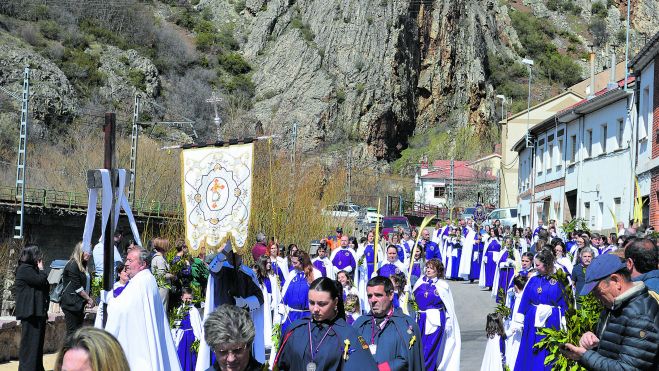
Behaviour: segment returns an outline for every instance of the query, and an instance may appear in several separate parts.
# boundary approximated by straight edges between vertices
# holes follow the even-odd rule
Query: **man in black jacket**
[[[588,370],[659,370],[659,305],[653,297],[649,296],[648,291],[643,282],[632,282],[629,270],[619,257],[612,254],[604,254],[595,258],[586,271],[586,282],[580,294],[585,295],[592,291],[605,307],[597,327],[597,335],[591,332],[583,334],[578,345],[564,344],[561,349],[563,354],[570,359],[577,360]]]

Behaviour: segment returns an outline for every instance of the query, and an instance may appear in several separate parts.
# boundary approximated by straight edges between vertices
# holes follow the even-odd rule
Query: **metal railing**
[[[78,192],[32,188],[25,188],[25,205],[48,208],[53,208],[83,212],[87,210],[88,197],[87,193]],[[181,218],[183,211],[182,205],[178,203],[172,203],[156,200],[136,199],[133,205],[132,210],[135,215],[165,218]],[[20,205],[20,197],[17,193],[16,188],[11,186],[0,186],[0,203]],[[100,208],[100,199],[96,204]]]

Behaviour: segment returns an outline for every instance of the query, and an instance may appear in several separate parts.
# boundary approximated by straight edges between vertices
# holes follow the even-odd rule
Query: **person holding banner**
[[[217,254],[209,266],[210,274],[207,284],[204,319],[221,304],[231,304],[242,308],[248,311],[256,327],[260,329],[264,327],[264,299],[256,273],[242,263],[242,257],[233,251],[231,241],[227,241],[223,251]],[[210,365],[215,356],[207,342],[201,340],[200,344],[196,371],[205,371]],[[263,331],[259,331],[252,344],[252,353],[257,362],[265,363],[265,341],[263,335]]]

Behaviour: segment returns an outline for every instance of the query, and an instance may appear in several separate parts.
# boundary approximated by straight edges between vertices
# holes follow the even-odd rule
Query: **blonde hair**
[[[63,362],[64,355],[71,349],[82,349],[86,351],[88,355],[91,368],[94,371],[131,371],[127,359],[119,343],[114,336],[104,330],[89,326],[86,326],[79,329],[66,339],[63,346],[58,353],[54,369],[56,371],[61,371]]]
[[[76,264],[81,272],[85,272],[86,268],[86,263],[83,258],[82,242],[78,242],[75,246],[73,251],[69,259],[75,261]]]

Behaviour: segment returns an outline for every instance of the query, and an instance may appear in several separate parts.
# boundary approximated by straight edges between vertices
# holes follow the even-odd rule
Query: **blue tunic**
[[[514,370],[516,371],[537,370],[551,370],[553,362],[545,366],[544,361],[549,354],[548,349],[542,349],[532,348],[536,344],[546,336],[537,334],[538,328],[535,327],[535,321],[537,305],[544,304],[552,306],[552,313],[545,323],[545,328],[559,329],[560,325],[560,318],[565,314],[567,307],[563,293],[564,288],[560,281],[543,276],[538,275],[530,278],[523,292],[518,309],[518,313],[524,315],[524,325],[517,359]]]
[[[367,267],[368,278],[372,277],[372,275],[374,271],[374,259],[375,253],[373,244],[369,244],[365,246],[364,251],[364,257]]]
[[[400,262],[404,262],[405,256],[406,256],[406,252],[405,247],[400,244],[396,245],[395,245],[397,249],[397,253],[398,259]],[[407,248],[407,252],[409,252],[409,248]]]
[[[436,370],[439,360],[440,346],[446,327],[446,310],[443,302],[435,285],[437,278],[430,280],[427,276],[423,276],[423,283],[419,285],[413,293],[419,309],[417,322],[422,334],[421,341],[423,345],[423,354],[425,362],[425,366],[426,370]],[[425,334],[426,320],[426,315],[425,311],[429,309],[440,309],[440,321],[441,325],[431,334]]]
[[[459,243],[448,242],[448,246],[451,246],[451,256],[449,257],[451,260],[451,271],[447,272],[449,277],[452,279],[457,279],[459,276],[459,272],[460,260],[462,257],[462,245]],[[464,257],[467,258],[469,257]]]
[[[289,307],[287,316],[281,324],[281,332],[284,333],[287,327],[293,322],[302,317],[309,315],[308,292],[309,288],[309,284],[306,279],[304,272],[300,271],[295,274],[287,288],[282,300],[285,305]]]
[[[483,250],[483,242],[474,242],[472,251],[471,264],[471,269],[469,275],[469,280],[478,280],[480,277],[480,268],[482,260]],[[473,258],[476,257],[476,259]]]
[[[312,360],[311,346],[313,345],[314,351],[313,361],[316,365],[316,369],[325,371],[342,370],[357,370],[361,371],[372,370],[377,370],[377,366],[368,349],[363,348],[356,331],[341,318],[337,318],[333,321],[327,322],[313,322],[308,316],[291,324],[288,330],[282,338],[282,343],[274,362],[280,371],[306,371],[306,367]],[[347,360],[344,356],[345,339],[349,341]],[[312,344],[310,344],[309,326],[311,329]]]
[[[485,257],[487,257],[487,261],[485,265],[485,287],[493,287],[493,282],[497,264],[493,256],[493,252],[499,252],[501,247],[497,240],[492,240],[489,244],[484,254]]]
[[[429,259],[435,258],[439,259],[441,262],[441,253],[439,247],[435,242],[431,241],[427,241],[425,244],[425,250],[426,260],[431,260]]]
[[[183,335],[177,349],[177,353],[181,366],[182,370],[186,371],[195,370],[197,359],[197,353],[191,350],[191,346],[196,339],[190,321],[190,315],[188,312],[180,324],[180,329],[183,330]]]
[[[424,370],[424,363],[422,354],[421,333],[418,326],[411,317],[404,314],[401,310],[397,309],[384,324],[384,328],[381,329],[376,325],[372,314],[365,315],[357,319],[353,325],[359,334],[368,344],[377,344],[376,353],[374,357],[376,362],[380,365],[387,364],[390,370],[395,371],[409,370],[410,371],[417,371]],[[414,341],[411,340],[414,335]]]
[[[388,277],[395,274],[401,273],[401,272],[398,266],[392,263],[388,263],[383,265],[378,269],[378,274],[379,276]]]
[[[283,271],[283,269],[281,269],[275,261],[271,261],[271,267],[274,272],[279,276],[279,280],[280,286],[281,287],[285,281],[286,277],[286,275]]]
[[[320,259],[317,260],[313,262],[313,266],[320,271],[323,277],[327,277],[327,272],[324,264],[322,260]]]
[[[345,248],[338,248],[337,252],[333,252],[332,264],[337,268],[337,271],[341,270],[345,270],[345,268],[349,266],[352,268],[352,273],[355,270],[357,262],[355,261],[354,254],[349,249]]]

